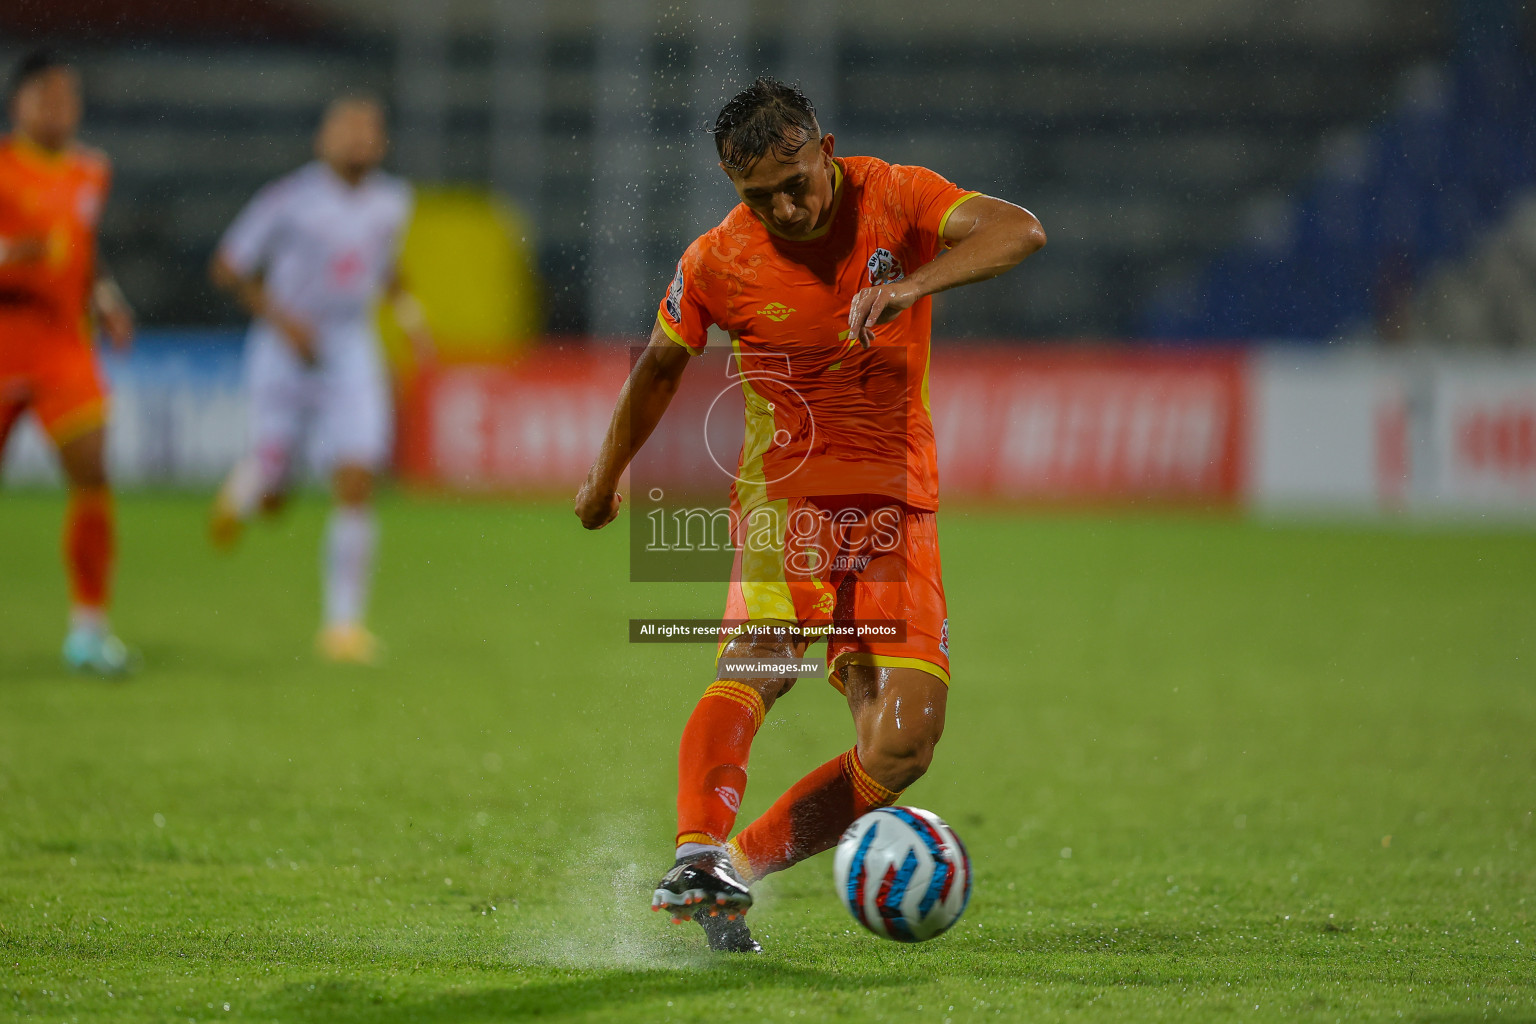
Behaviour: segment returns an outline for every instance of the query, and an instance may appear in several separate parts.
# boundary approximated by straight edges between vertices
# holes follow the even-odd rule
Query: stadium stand
[[[964,309],[938,309],[942,333],[975,336],[1118,337],[1136,328],[1212,335],[1231,320],[1144,318],[1150,295],[1198,270],[1213,253],[1245,234],[1256,199],[1278,203],[1315,163],[1319,142],[1380,118],[1404,70],[1445,56],[1448,36],[1437,17],[1401,17],[1382,4],[1370,7],[1350,32],[1298,35],[1269,24],[1236,34],[1032,36],[1021,29],[874,39],[845,32],[835,47],[834,96],[822,98],[842,150],[929,164],[964,184],[1025,202],[1045,221],[1053,241],[1032,274],[971,290]],[[81,42],[89,101],[87,137],[113,154],[118,188],[104,229],[106,249],[148,323],[232,324],[239,316],[205,288],[202,269],[217,232],[256,186],[306,158],[318,104],[338,90],[361,87],[398,97],[396,45],[380,24],[320,19],[300,44],[287,28],[271,42],[181,33],[126,47]],[[564,334],[589,331],[593,235],[611,202],[595,193],[598,34],[592,21],[553,20],[540,46],[539,180],[520,195],[537,231],[550,329]],[[637,191],[646,207],[629,253],[649,268],[621,321],[640,325],[681,246],[706,224],[708,203],[701,203],[701,162],[691,157],[716,98],[701,96],[691,69],[707,59],[682,21],[644,46],[644,95],[635,101],[648,126]],[[443,151],[434,164],[444,181],[493,181],[496,70],[492,37],[456,25],[445,54]],[[745,53],[748,73],[779,68],[791,56],[758,18]],[[18,52],[12,41],[0,48],[3,60]]]
[[[1273,338],[1278,340],[1405,339],[1414,332],[1410,296],[1435,266],[1460,261],[1536,179],[1536,64],[1519,27],[1520,5],[1491,2],[1463,7],[1461,34],[1454,60],[1415,66],[1402,76],[1395,111],[1368,131],[1338,134],[1324,150],[1323,166],[1292,198],[1260,210],[1248,239],[1228,249],[1190,280],[1164,288],[1148,305],[1138,332],[1169,339]],[[1455,332],[1466,345],[1497,342],[1500,328],[1471,312],[1479,275],[1489,291],[1509,282],[1502,270],[1511,263],[1491,252],[1464,271],[1446,270],[1419,304],[1419,322],[1432,333]]]
[[[1536,190],[1528,190],[1514,203],[1511,215],[1496,229],[1488,233],[1468,258],[1437,268],[1411,301],[1404,331],[1406,340],[1446,346],[1505,348],[1536,348]]]
[[[168,39],[306,41],[322,30],[323,22],[306,5],[285,0],[221,0],[217,5],[198,0],[158,0],[150,4],[133,0],[9,0],[0,11],[0,38],[90,38],[123,40]]]

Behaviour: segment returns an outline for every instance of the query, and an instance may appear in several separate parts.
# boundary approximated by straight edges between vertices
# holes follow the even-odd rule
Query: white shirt
[[[266,186],[248,203],[223,236],[219,249],[226,262],[241,275],[263,274],[265,290],[276,305],[317,327],[355,322],[368,316],[393,268],[412,205],[410,185],[403,180],[375,170],[353,188],[324,163],[316,160]]]

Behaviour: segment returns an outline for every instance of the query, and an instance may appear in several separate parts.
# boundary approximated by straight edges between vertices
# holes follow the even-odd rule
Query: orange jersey
[[[8,309],[24,308],[35,320],[39,315],[55,328],[81,334],[94,277],[96,252],[95,231],[109,186],[110,170],[105,156],[80,146],[61,154],[50,154],[14,136],[0,142],[0,240],[9,241],[36,236],[46,240],[46,255],[41,263],[0,266],[0,316]]]
[[[833,209],[827,224],[807,240],[779,238],[743,203],[687,249],[660,308],[659,323],[667,335],[693,353],[703,352],[710,324],[730,334],[746,406],[746,430],[733,496],[743,512],[776,499],[853,494],[881,495],[930,511],[938,506],[936,451],[927,400],[932,304],[926,297],[874,332],[875,340],[867,350],[848,337],[848,307],[860,288],[897,281],[936,257],[943,249],[942,232],[953,209],[979,193],[964,191],[927,168],[889,164],[867,156],[836,160]]]

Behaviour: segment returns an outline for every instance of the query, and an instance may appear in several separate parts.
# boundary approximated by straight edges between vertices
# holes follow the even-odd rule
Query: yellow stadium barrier
[[[442,362],[501,360],[515,356],[541,330],[541,292],[530,222],[502,198],[486,191],[463,188],[417,188],[414,213],[402,249],[400,263],[407,285],[423,305]],[[413,360],[408,344],[387,305],[378,312],[380,329],[391,363],[398,369],[410,366]]]

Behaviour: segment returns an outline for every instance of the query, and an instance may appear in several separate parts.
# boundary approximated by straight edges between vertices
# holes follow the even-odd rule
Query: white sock
[[[713,852],[723,854],[727,853],[726,848],[718,844],[714,844],[695,842],[686,842],[677,846],[676,857],[680,859],[690,858],[704,853]]]
[[[242,458],[232,469],[221,487],[221,498],[224,504],[243,520],[249,518],[267,489],[264,485],[261,461],[257,455],[251,454]]]
[[[326,532],[323,558],[325,622],[328,626],[361,624],[366,609],[377,531],[371,506],[337,506],[331,514]]]
[[[87,631],[98,634],[106,634],[108,630],[108,624],[106,612],[102,607],[72,606],[70,614],[70,631]]]

